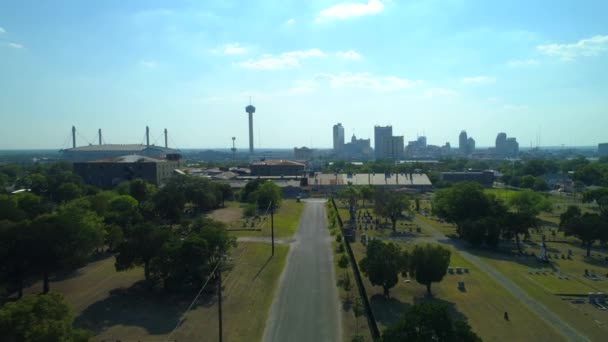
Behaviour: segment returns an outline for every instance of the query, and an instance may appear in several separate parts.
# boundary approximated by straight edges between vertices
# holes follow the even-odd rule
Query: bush
[[[337,250],[336,248],[337,253],[342,253],[344,252],[344,248],[343,244],[340,243],[337,248]]]
[[[255,204],[247,204],[245,207],[244,211],[244,215],[247,217],[251,217],[255,216],[257,211],[256,208]]]
[[[339,260],[338,262],[338,266],[341,268],[346,268],[348,265],[349,261],[347,256],[343,254]]]
[[[340,234],[339,233],[336,237],[336,242],[340,243],[342,240],[342,235]]]

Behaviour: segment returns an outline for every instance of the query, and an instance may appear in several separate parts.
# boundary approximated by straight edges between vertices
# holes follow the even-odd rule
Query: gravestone
[[[452,267],[448,267],[448,273],[450,274],[454,274],[454,269]]]
[[[456,273],[458,274],[462,274],[462,268],[460,267],[456,267]]]
[[[465,289],[465,285],[464,281],[458,281],[458,288],[460,291],[464,291]]]

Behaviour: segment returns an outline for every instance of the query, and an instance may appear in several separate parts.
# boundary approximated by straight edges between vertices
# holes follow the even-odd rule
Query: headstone
[[[448,273],[450,274],[454,274],[454,269],[452,267],[448,267]]]
[[[465,289],[465,285],[464,281],[458,281],[458,289],[462,291],[466,290]]]
[[[456,267],[456,273],[458,274],[462,274],[462,268],[460,267]]]
[[[361,235],[360,239],[362,244],[365,245],[367,244],[367,238],[366,234],[361,234]]]
[[[463,270],[465,274],[468,274],[469,273],[469,269],[468,268],[464,268]]]
[[[416,229],[419,234],[421,232],[421,228],[419,227],[416,228]]]

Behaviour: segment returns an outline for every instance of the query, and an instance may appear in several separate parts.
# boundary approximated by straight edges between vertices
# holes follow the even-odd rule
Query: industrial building
[[[378,173],[366,174],[325,174],[319,173],[307,177],[307,185],[318,191],[336,191],[351,184],[355,186],[369,185],[386,187],[396,190],[408,190],[420,193],[426,192],[432,190],[432,183],[426,174],[415,173],[411,174]]]
[[[441,180],[445,182],[451,183],[468,182],[477,182],[487,188],[493,187],[495,176],[494,171],[488,171],[475,171],[453,172],[441,172]]]
[[[250,167],[252,176],[298,176],[303,174],[305,169],[305,164],[298,162],[286,160],[266,160],[252,163]]]
[[[73,163],[73,170],[77,174],[88,184],[104,189],[110,189],[123,182],[139,178],[157,186],[163,184],[166,180],[174,175],[175,170],[179,170],[181,163],[179,154],[169,154],[166,159],[153,158],[141,155],[134,154],[94,161],[78,162]]]
[[[74,163],[79,162],[83,162],[96,161],[104,159],[116,158],[134,154],[142,156],[160,159],[164,158],[168,155],[175,154],[180,154],[179,150],[168,148],[168,140],[167,129],[164,130],[165,147],[151,145],[149,137],[149,127],[146,127],[146,144],[102,144],[102,133],[100,128],[98,135],[100,144],[96,145],[76,146],[76,128],[72,126],[72,148],[60,150],[63,160]]]

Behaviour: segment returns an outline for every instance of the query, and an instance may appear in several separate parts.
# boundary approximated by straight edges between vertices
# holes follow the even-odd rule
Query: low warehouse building
[[[477,182],[487,188],[492,188],[495,178],[494,171],[467,171],[465,172],[445,172],[441,173],[441,180],[445,182],[451,183],[468,182]]]
[[[305,164],[298,162],[286,160],[267,160],[263,161],[255,162],[251,164],[251,176],[297,176],[302,175],[305,169]]]

